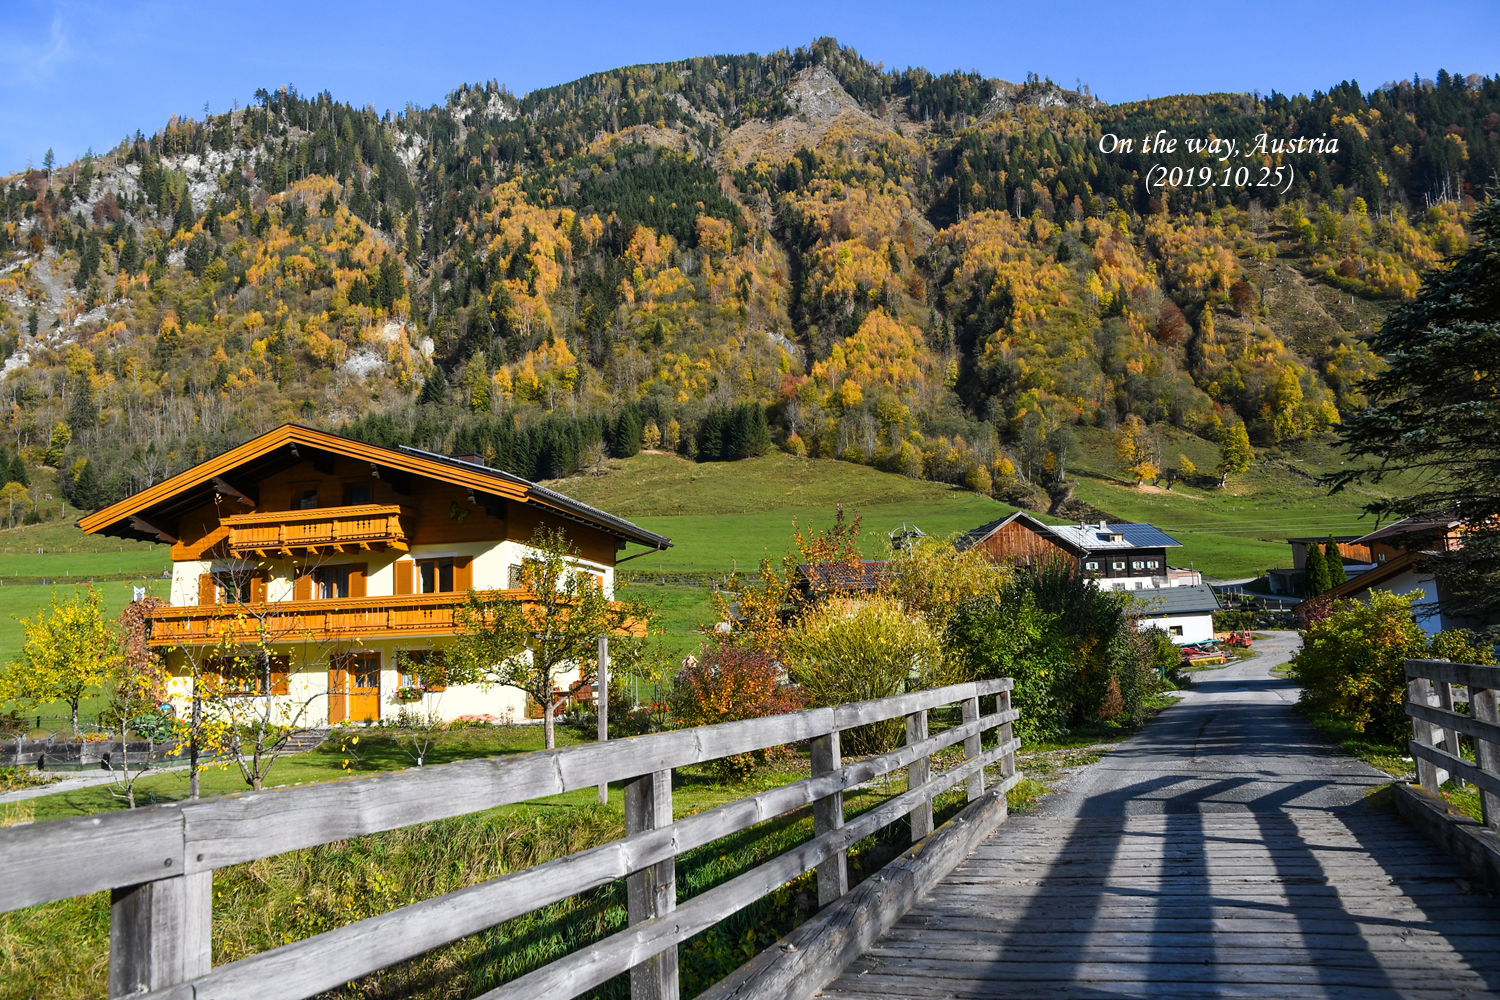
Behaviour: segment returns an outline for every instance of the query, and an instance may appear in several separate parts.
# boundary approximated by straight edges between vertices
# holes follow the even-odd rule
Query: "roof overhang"
[[[660,550],[671,546],[671,540],[510,473],[413,449],[392,449],[293,424],[285,424],[77,521],[86,533],[143,540],[174,542],[176,522],[185,514],[214,502],[227,506],[227,513],[243,512],[255,503],[254,484],[305,461],[332,471],[334,461],[343,458],[369,463],[372,478],[389,479],[400,492],[410,492],[411,477],[420,477],[467,488],[481,505],[489,506],[502,499],[531,505],[629,542]]]

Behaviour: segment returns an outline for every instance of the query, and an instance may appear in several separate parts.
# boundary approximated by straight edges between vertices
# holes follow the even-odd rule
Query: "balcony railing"
[[[228,548],[235,557],[264,559],[297,555],[385,549],[408,550],[408,536],[402,518],[409,518],[412,512],[397,505],[358,505],[352,506],[284,511],[271,511],[232,515],[221,521],[228,529]]]
[[[237,643],[276,643],[374,639],[398,637],[452,635],[456,629],[456,610],[468,598],[466,593],[450,593],[221,605],[161,607],[150,613],[152,647],[216,645],[222,641]],[[529,596],[527,591],[513,591],[518,601]]]

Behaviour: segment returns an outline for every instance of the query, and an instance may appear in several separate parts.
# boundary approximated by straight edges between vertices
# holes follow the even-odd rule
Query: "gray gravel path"
[[[1260,656],[1199,676],[1191,693],[1103,760],[1069,779],[1033,813],[1013,818],[827,990],[826,997],[1271,997],[1410,998],[1500,997],[1500,904],[1393,814],[1365,801],[1388,777],[1332,748],[1292,710],[1297,689],[1268,672],[1295,652],[1297,636],[1284,633],[1258,644]]]

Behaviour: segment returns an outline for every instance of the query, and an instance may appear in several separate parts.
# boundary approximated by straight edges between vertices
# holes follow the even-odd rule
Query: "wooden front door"
[[[329,723],[334,724],[345,721],[362,722],[379,720],[380,716],[380,655],[375,653],[339,654],[331,658],[329,677]]]

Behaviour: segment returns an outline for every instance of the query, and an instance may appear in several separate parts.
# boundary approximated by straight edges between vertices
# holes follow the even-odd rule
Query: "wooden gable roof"
[[[493,505],[505,501],[534,506],[594,528],[623,541],[661,550],[671,546],[671,540],[518,476],[480,464],[410,448],[392,449],[293,424],[285,424],[77,521],[86,533],[147,540],[171,540],[178,518],[211,502],[216,495],[254,498],[255,483],[305,461],[329,465],[338,457],[369,463],[372,475],[395,482],[420,477],[471,489],[479,502]]]

